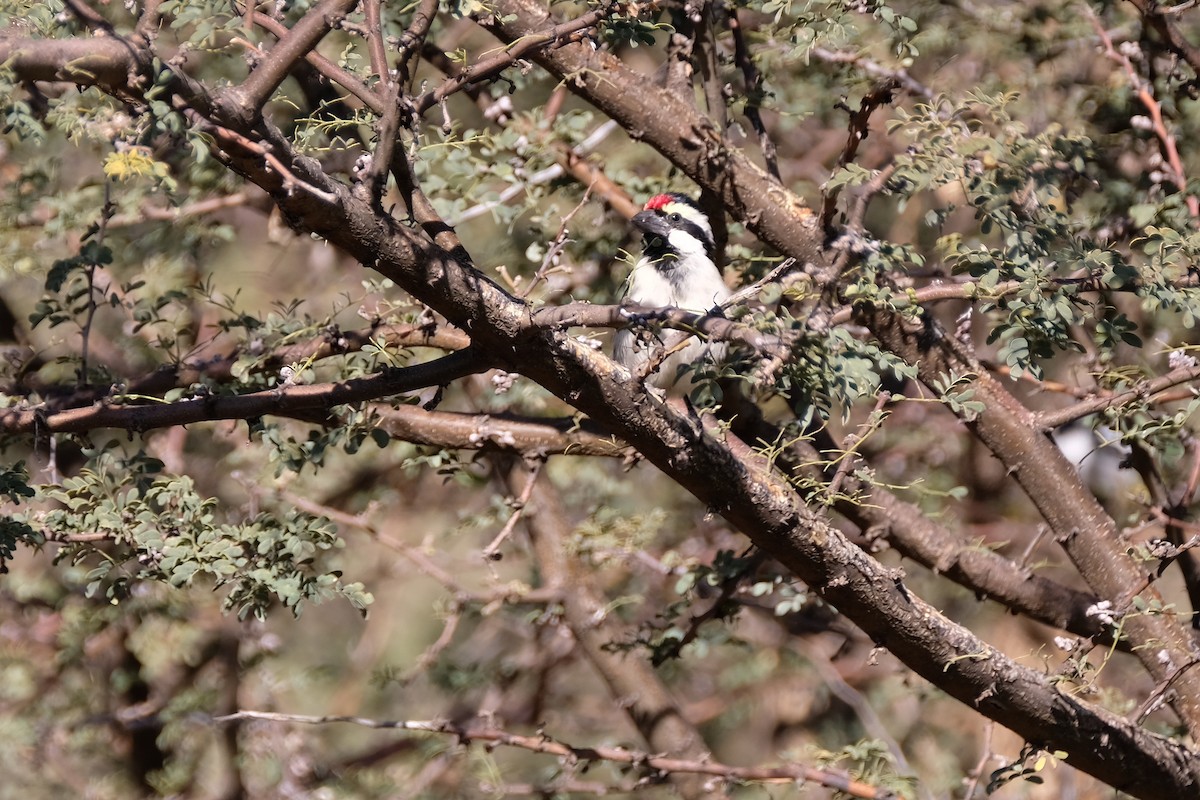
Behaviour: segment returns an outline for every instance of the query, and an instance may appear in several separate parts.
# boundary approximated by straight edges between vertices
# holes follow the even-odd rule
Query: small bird
[[[623,298],[645,306],[676,307],[689,311],[705,313],[720,305],[731,294],[713,260],[714,244],[712,229],[708,219],[692,199],[678,192],[655,195],[632,220],[632,225],[643,232],[643,254],[632,270],[624,288]],[[724,344],[712,344],[693,338],[663,361],[649,380],[650,384],[666,390],[674,387],[679,380],[678,368],[705,358],[719,358],[725,350]],[[618,331],[614,338],[613,356],[616,361],[635,373],[653,355],[654,345],[641,340],[636,331],[626,328]]]

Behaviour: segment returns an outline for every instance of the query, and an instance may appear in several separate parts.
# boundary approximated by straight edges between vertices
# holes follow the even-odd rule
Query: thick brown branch
[[[534,419],[501,414],[490,415],[427,411],[418,406],[405,406],[375,409],[380,428],[397,440],[449,449],[480,450],[486,449],[516,453],[529,458],[557,455],[615,457],[632,457],[632,448],[602,431],[590,421],[572,419]]]
[[[77,83],[83,85],[95,85],[119,95],[127,92],[131,74],[137,67],[136,51],[126,42],[114,38],[100,37],[85,39],[58,39],[54,40],[0,37],[0,63],[13,70],[22,80]]]
[[[915,327],[888,313],[866,312],[862,319],[889,349],[917,367],[921,380],[932,387],[952,375],[965,381],[960,391],[969,391],[971,400],[983,406],[983,412],[963,420],[1002,462],[1032,500],[1092,591],[1124,613],[1137,595],[1148,602],[1166,605],[1155,586],[1148,586],[1143,572],[1126,551],[1114,522],[1083,483],[1057,446],[1044,433],[1038,419],[930,319]],[[1124,620],[1123,629],[1144,667],[1157,681],[1194,657],[1189,633],[1174,613],[1158,615],[1133,615]],[[1177,687],[1173,705],[1189,730],[1200,731],[1200,686],[1185,682]]]
[[[382,95],[374,91],[350,72],[325,57],[315,50],[309,50],[304,55],[305,60],[322,75],[333,83],[341,86],[362,102],[366,107],[378,114],[384,113],[384,101]],[[290,32],[284,25],[268,15],[255,11],[251,15],[253,22],[281,40]]]
[[[699,420],[634,389],[614,364],[563,332],[533,326],[530,310],[470,266],[416,233],[376,214],[374,208],[325,174],[309,159],[298,158],[279,134],[265,125],[254,131],[296,176],[336,198],[332,204],[308,192],[289,191],[284,179],[255,152],[238,150],[221,155],[227,164],[268,191],[294,226],[316,233],[381,272],[471,334],[474,345],[493,360],[523,372],[627,440],[669,475],[820,593],[877,642],[943,690],[1030,739],[1068,751],[1070,763],[1137,797],[1189,796],[1200,783],[1200,766],[1193,752],[1061,690],[1040,671],[1018,664],[931,608],[902,584],[900,577],[851,544],[823,516],[806,507],[786,481],[727,432],[702,428]],[[571,75],[577,90],[615,110],[631,130],[655,138],[655,146],[720,195],[765,239],[804,259],[820,260],[819,236],[809,210],[701,123],[679,102],[623,67],[613,56],[573,44],[536,52],[535,57]],[[547,12],[532,0],[496,0],[496,24],[516,37],[546,28]],[[984,438],[993,448],[1009,454],[1026,442],[1016,415],[1003,428],[1012,439]],[[1178,638],[1168,625],[1163,676],[1177,670]],[[989,413],[1003,416],[1002,396],[987,396]],[[170,89],[203,99],[183,77]],[[1123,575],[1106,575],[1117,586],[1128,586]],[[899,353],[914,349],[905,342],[893,342]],[[1088,526],[1093,520],[1077,514],[1075,525]],[[1179,694],[1188,681],[1180,681],[1172,689]]]
[[[304,58],[338,23],[357,4],[358,0],[325,0],[305,14],[301,19],[269,52],[242,83],[225,91],[219,102],[226,119],[248,123],[257,118],[266,102],[287,77],[296,62]]]

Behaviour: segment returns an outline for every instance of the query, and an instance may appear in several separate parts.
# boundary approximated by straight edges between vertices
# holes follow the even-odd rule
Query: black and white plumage
[[[626,283],[623,298],[642,305],[661,307],[671,306],[694,312],[709,312],[729,297],[730,292],[713,260],[714,241],[710,222],[690,197],[670,192],[652,197],[632,220],[632,224],[643,233],[643,255],[635,265]],[[672,388],[678,380],[678,367],[706,358],[718,358],[724,351],[724,345],[707,343],[694,338],[684,347],[668,356],[649,379],[651,384],[660,388]],[[655,348],[654,343],[642,341],[635,330],[621,329],[614,337],[614,359],[635,373],[649,360]]]

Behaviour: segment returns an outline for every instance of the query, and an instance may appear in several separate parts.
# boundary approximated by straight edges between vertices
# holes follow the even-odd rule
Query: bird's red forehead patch
[[[655,211],[660,210],[670,203],[675,202],[675,198],[668,194],[660,194],[653,197],[645,203],[644,210]]]

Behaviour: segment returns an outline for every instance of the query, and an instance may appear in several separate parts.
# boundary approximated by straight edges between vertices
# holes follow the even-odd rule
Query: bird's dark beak
[[[656,238],[660,239],[665,243],[671,228],[662,216],[654,211],[641,211],[632,218],[632,225],[643,232],[645,241],[648,245]]]

